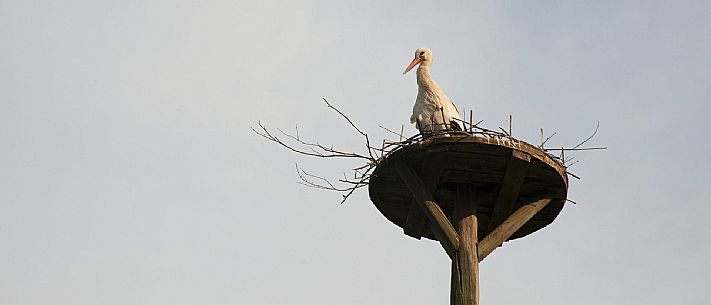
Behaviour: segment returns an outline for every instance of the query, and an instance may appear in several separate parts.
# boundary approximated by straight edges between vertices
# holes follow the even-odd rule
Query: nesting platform
[[[370,177],[369,190],[371,201],[388,220],[403,228],[406,235],[419,239],[423,237],[439,241],[452,260],[452,290],[450,305],[477,305],[479,299],[478,264],[505,241],[526,236],[550,224],[562,210],[567,196],[568,181],[565,166],[557,159],[538,147],[508,137],[451,134],[446,136],[436,136],[399,148],[388,155],[377,166]]]
[[[478,229],[480,240],[514,211],[524,205],[546,198],[553,199],[507,240],[523,237],[550,224],[563,208],[567,193],[568,181],[564,165],[544,151],[525,142],[508,139],[474,136],[448,136],[433,138],[407,146],[392,153],[375,170],[370,180],[369,192],[372,202],[387,219],[404,229],[405,234],[417,238],[436,239],[429,227],[424,222],[426,218],[413,199],[413,195],[397,171],[395,164],[402,162],[418,173],[428,190],[448,218],[452,221],[456,184],[470,184],[474,189],[475,195],[481,198],[477,202]]]

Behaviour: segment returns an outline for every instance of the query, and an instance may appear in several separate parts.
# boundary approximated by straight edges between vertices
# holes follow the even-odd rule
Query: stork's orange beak
[[[413,60],[405,70],[403,73],[403,75],[410,71],[413,68],[422,61],[417,57],[416,56]]]

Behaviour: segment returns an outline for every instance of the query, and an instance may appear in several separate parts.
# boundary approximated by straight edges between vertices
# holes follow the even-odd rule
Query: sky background
[[[540,128],[555,135],[549,146],[573,146],[589,135],[600,121],[600,130],[589,146],[606,146],[609,150],[574,154],[580,162],[569,169],[583,179],[570,181],[569,198],[579,203],[566,206],[553,224],[527,237],[504,244],[480,265],[481,304],[707,304],[711,297],[711,227],[711,162],[708,136],[711,95],[711,1],[485,1],[451,4],[429,1],[47,1],[0,1],[0,305],[201,304],[449,304],[450,261],[437,242],[411,239],[379,213],[362,189],[341,206],[339,194],[307,188],[296,183],[295,162],[312,172],[333,177],[360,164],[345,160],[311,159],[288,152],[251,132],[258,121],[291,131],[298,123],[300,136],[362,153],[362,139],[320,100],[325,96],[377,140],[390,136],[377,125],[416,133],[408,121],[416,93],[415,74],[401,75],[418,47],[430,47],[434,53],[433,77],[460,107],[471,110],[489,127],[505,126],[513,114],[513,136],[538,144]]]

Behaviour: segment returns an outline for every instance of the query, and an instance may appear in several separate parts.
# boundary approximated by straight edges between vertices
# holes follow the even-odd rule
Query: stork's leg
[[[446,131],[450,129],[447,124],[447,120],[444,114],[443,106],[439,108],[439,114],[440,112],[442,119],[442,123],[443,127],[442,129]]]

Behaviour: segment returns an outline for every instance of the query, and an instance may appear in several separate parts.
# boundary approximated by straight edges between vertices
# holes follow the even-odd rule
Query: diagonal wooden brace
[[[524,205],[518,209],[512,214],[500,225],[492,231],[479,243],[478,252],[479,261],[481,261],[492,252],[517,231],[529,220],[534,216],[549,203],[552,199],[542,199],[532,203]]]
[[[439,206],[434,200],[433,196],[428,192],[424,184],[420,178],[411,167],[404,163],[399,162],[394,165],[398,173],[429,220],[432,231],[450,258],[455,258],[459,245],[459,238],[456,231]]]
[[[436,190],[439,179],[444,169],[443,163],[445,155],[441,153],[428,153],[425,157],[422,163],[422,168],[419,175],[427,190],[430,194],[434,194]],[[406,235],[419,239],[421,238],[424,233],[428,228],[427,217],[421,208],[419,203],[413,198],[412,203],[409,208],[405,225],[403,228]]]

